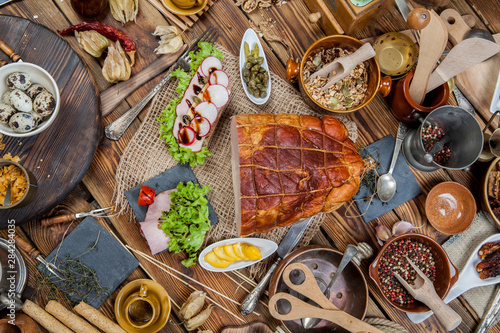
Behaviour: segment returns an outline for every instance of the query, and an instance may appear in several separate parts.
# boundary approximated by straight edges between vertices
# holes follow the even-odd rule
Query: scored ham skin
[[[237,227],[241,236],[246,236],[269,231],[275,228],[291,225],[301,219],[313,216],[320,212],[330,212],[337,209],[345,202],[351,199],[358,190],[364,163],[355,144],[349,139],[346,127],[335,116],[323,116],[321,119],[313,116],[301,116],[286,114],[255,114],[253,115],[237,115],[232,118],[231,128],[233,179],[235,194],[236,217]]]
[[[149,205],[144,222],[139,222],[139,227],[148,244],[152,255],[160,253],[168,249],[169,237],[166,236],[164,231],[158,228],[160,219],[162,215],[162,211],[169,211],[171,202],[170,197],[171,192],[176,189],[165,191],[155,196],[153,204]]]

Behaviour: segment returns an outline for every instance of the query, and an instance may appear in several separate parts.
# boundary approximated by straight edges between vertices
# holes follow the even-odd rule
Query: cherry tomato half
[[[138,205],[146,206],[151,205],[154,201],[155,194],[155,190],[154,189],[150,187],[145,185],[141,185],[138,200]]]

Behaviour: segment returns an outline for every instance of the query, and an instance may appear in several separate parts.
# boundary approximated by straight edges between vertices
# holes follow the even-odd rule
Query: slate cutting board
[[[185,183],[191,181],[195,184],[199,184],[198,180],[191,169],[188,164],[179,164],[167,170],[159,175],[148,180],[141,184],[142,185],[146,185],[152,187],[155,191],[157,195],[162,192],[176,188],[180,181]],[[140,189],[139,185],[124,193],[138,221],[140,222],[144,221],[147,210],[147,206],[141,206],[137,204],[138,197]],[[218,218],[209,201],[208,205],[209,213],[209,220],[211,225],[218,223]]]
[[[49,262],[53,262],[57,252],[59,251],[56,265],[69,254],[72,259],[85,252],[79,259],[90,268],[95,270],[101,286],[109,288],[109,295],[113,292],[132,272],[139,264],[136,258],[131,254],[110,234],[91,217],[86,217],[62,242],[61,246],[56,248],[46,259]],[[93,291],[88,298],[88,303],[98,309],[105,299],[96,299]],[[43,264],[39,264],[38,269],[47,276],[51,276]],[[78,297],[71,297],[67,296],[75,304],[82,300]],[[95,248],[88,252],[90,244],[95,243],[99,235],[99,239]],[[55,282],[56,286],[60,283]]]

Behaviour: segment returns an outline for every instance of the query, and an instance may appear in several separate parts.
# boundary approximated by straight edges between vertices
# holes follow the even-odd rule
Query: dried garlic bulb
[[[139,0],[109,0],[110,8],[112,14],[115,19],[123,24],[130,21],[136,21],[136,17],[138,12]]]
[[[91,55],[97,58],[101,56],[104,51],[108,48],[109,43],[107,38],[94,30],[87,31],[83,31],[81,32],[75,31],[75,36],[81,48]]]
[[[184,44],[183,40],[177,27],[173,26],[157,26],[155,32],[152,34],[160,37],[159,46],[154,50],[155,54],[163,54],[174,53],[181,49]]]
[[[118,41],[115,44],[111,43],[108,48],[108,54],[104,62],[102,70],[103,75],[106,80],[111,83],[116,83],[119,81],[124,81],[129,79],[131,74],[131,66],[125,52]]]
[[[206,293],[201,291],[196,291],[191,294],[186,302],[182,306],[179,312],[180,316],[184,319],[187,320],[193,317],[200,312],[204,305],[205,300],[206,296]]]
[[[205,322],[209,317],[211,313],[211,311],[212,305],[209,305],[206,309],[201,312],[194,317],[188,320],[184,323],[186,329],[189,331],[193,330],[199,327],[205,323]]]

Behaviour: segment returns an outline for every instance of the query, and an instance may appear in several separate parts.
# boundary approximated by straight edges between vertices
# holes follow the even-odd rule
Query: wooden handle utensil
[[[40,254],[40,252],[33,247],[33,246],[23,239],[21,238],[17,235],[15,235],[16,245],[24,251],[33,259],[37,260],[37,258]]]
[[[48,227],[49,226],[62,223],[70,222],[77,219],[76,214],[65,214],[67,215],[63,215],[42,219],[41,222],[42,226]]]
[[[0,49],[15,62],[21,60],[21,57],[14,52],[4,41],[0,39]]]

